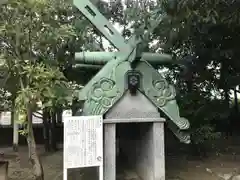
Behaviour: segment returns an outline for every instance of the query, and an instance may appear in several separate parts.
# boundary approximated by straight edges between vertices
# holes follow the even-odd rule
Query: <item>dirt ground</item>
[[[240,169],[239,163],[240,161],[240,143],[236,142],[234,143],[230,143],[219,153],[213,153],[207,158],[199,160],[194,159],[188,155],[180,154],[176,155],[175,153],[167,152],[166,159],[166,170],[167,180],[217,180],[217,178],[211,174],[206,171],[206,167],[210,169],[217,173],[232,173],[236,167]],[[10,147],[1,147],[0,151],[5,153],[5,158],[9,160],[9,180],[29,180],[33,179],[31,172],[30,166],[26,160],[28,155],[27,147],[19,147],[19,154],[14,153]],[[62,163],[63,155],[61,150],[55,153],[44,153],[44,150],[42,146],[38,146],[38,151],[41,157],[41,160],[43,164],[45,176],[45,180],[63,180],[62,174],[63,162]],[[87,178],[89,180],[93,178]]]

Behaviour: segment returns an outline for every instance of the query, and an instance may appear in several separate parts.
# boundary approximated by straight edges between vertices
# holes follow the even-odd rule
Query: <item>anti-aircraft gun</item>
[[[79,93],[79,99],[85,102],[84,103],[82,111],[77,113],[81,115],[103,115],[123,96],[126,91],[130,91],[133,96],[138,90],[143,94],[162,112],[168,117],[167,125],[182,143],[190,143],[190,138],[189,134],[185,132],[189,127],[190,125],[188,120],[180,116],[179,112],[179,108],[175,99],[176,93],[175,88],[167,82],[167,81],[158,71],[153,68],[154,65],[160,65],[166,63],[172,63],[172,57],[167,54],[144,52],[143,50],[146,45],[146,41],[150,35],[162,20],[163,15],[155,14],[148,28],[147,33],[143,34],[135,33],[127,42],[112,25],[97,9],[89,0],[74,0],[74,4],[82,13],[105,37],[108,41],[120,51],[116,52],[77,52],[75,55],[75,59],[77,66],[84,67],[94,67],[101,68],[99,72],[95,75]]]

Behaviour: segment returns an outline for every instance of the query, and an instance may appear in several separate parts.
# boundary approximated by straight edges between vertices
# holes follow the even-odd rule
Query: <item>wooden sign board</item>
[[[64,180],[67,180],[67,169],[74,168],[95,167],[99,167],[99,180],[103,180],[103,120],[102,116],[69,116],[64,118]]]

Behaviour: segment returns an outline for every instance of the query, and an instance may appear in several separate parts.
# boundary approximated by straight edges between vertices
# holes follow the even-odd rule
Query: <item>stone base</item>
[[[134,169],[142,180],[165,180],[165,166],[164,143],[164,123],[162,119],[154,122],[136,123],[130,128],[134,126],[134,130],[139,131],[133,133],[138,135],[136,137],[127,135],[127,137],[124,133],[124,131],[129,133],[130,129],[124,129],[118,134],[119,138],[120,151],[126,156],[128,163],[131,167],[131,169]],[[104,180],[116,180],[116,127],[119,124],[111,123],[105,123],[104,126]],[[129,122],[126,127],[130,124]]]
[[[8,180],[8,162],[6,161],[0,161],[0,180]]]

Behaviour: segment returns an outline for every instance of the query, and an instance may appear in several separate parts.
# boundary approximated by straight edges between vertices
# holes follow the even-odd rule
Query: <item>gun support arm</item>
[[[73,0],[74,5],[78,8],[81,12],[97,29],[105,36],[107,40],[111,42],[118,50],[123,51],[128,51],[132,49],[132,48],[129,44],[125,42],[125,40],[121,35],[113,26],[98,10],[89,0]]]
[[[142,59],[147,61],[148,62],[153,65],[159,65],[163,63],[171,63],[172,61],[172,56],[167,54],[151,53],[147,52],[143,52],[142,55]]]
[[[81,52],[79,53],[75,53],[75,60],[79,63],[86,64],[99,65],[103,65],[107,63],[109,61],[117,58],[122,52]],[[141,58],[145,60],[151,64],[156,65],[164,63],[170,63],[172,62],[172,58],[170,55],[166,54],[151,53],[143,52],[141,56]]]

